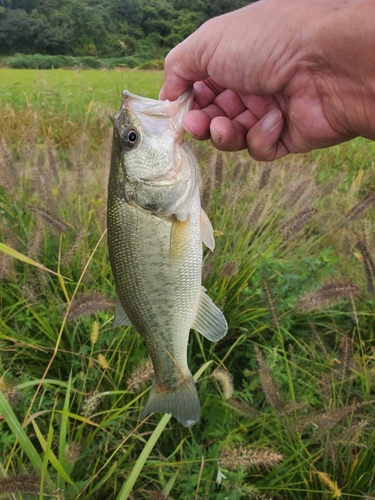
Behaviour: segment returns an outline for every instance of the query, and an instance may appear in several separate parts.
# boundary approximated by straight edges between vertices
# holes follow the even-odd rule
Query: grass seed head
[[[94,346],[97,342],[99,337],[99,323],[96,321],[95,320],[92,324],[90,335],[90,341]]]
[[[258,371],[262,388],[266,398],[271,407],[277,412],[282,411],[285,405],[279,390],[276,384],[271,375],[268,367],[262,353],[256,345],[255,349],[256,357],[258,364]]]
[[[260,413],[256,409],[249,405],[245,402],[233,397],[228,400],[228,402],[231,406],[245,415],[250,419],[255,419],[259,417]]]
[[[85,316],[96,313],[100,311],[104,311],[113,310],[114,305],[114,301],[112,299],[97,292],[85,294],[80,297],[80,298],[73,302],[72,306],[70,307],[69,312],[67,318],[69,321],[80,317]]]
[[[328,474],[323,472],[318,471],[316,472],[319,478],[322,482],[333,494],[332,498],[341,498],[342,496],[342,492],[340,488],[338,486],[337,482],[332,480]]]
[[[7,477],[0,478],[0,494],[8,494],[12,495],[17,494],[34,495],[38,495],[40,491],[40,478],[36,474],[32,473],[25,472]]]
[[[229,470],[235,470],[241,467],[248,469],[255,467],[259,472],[262,468],[269,470],[276,466],[283,460],[283,456],[273,450],[267,449],[251,449],[235,448],[231,450],[222,449],[218,463],[221,466]]]
[[[58,233],[63,233],[71,229],[70,225],[65,222],[55,215],[47,210],[33,206],[28,206],[29,210],[35,213],[53,229]]]
[[[272,167],[271,163],[264,163],[262,168],[258,186],[259,190],[263,189],[268,183],[271,173]]]
[[[353,358],[352,354],[353,350],[353,345],[352,341],[348,336],[344,336],[341,341],[340,348],[338,356],[338,360],[340,364],[338,371],[338,374],[341,379],[345,379],[349,377],[350,373],[350,369]]]
[[[149,358],[146,362],[140,365],[131,372],[127,379],[126,383],[128,390],[133,390],[137,392],[141,389],[140,388],[152,378],[154,374],[153,364]]]
[[[106,370],[109,366],[109,364],[107,360],[104,355],[100,353],[97,357],[99,365],[102,370]]]
[[[345,215],[348,221],[349,220],[353,220],[358,219],[361,214],[368,208],[369,208],[372,203],[375,199],[375,192],[368,194],[362,201],[356,204],[347,211]]]
[[[274,297],[273,293],[269,285],[268,281],[264,275],[262,275],[261,282],[263,292],[266,304],[267,304],[267,310],[274,328],[279,328],[279,314]]]
[[[228,371],[220,369],[215,369],[211,376],[212,377],[214,377],[219,383],[225,399],[227,400],[231,399],[234,390],[233,383],[233,377]]]
[[[81,414],[86,417],[88,417],[93,414],[98,406],[100,399],[99,393],[96,389],[92,394],[85,398],[85,399],[82,406],[82,410]]]
[[[301,229],[303,228],[312,217],[318,213],[317,209],[313,208],[305,209],[301,211],[293,217],[284,223],[281,227],[281,232],[285,239],[289,239],[297,233]]]
[[[366,275],[368,291],[373,295],[375,295],[375,264],[371,254],[370,253],[365,242],[363,241],[359,241],[356,246],[360,252],[362,256],[365,274]]]
[[[66,459],[68,463],[74,464],[80,458],[81,454],[81,444],[77,442],[73,442],[69,443],[68,448],[66,454]]]
[[[324,286],[317,290],[309,292],[303,296],[296,302],[295,307],[298,310],[302,312],[308,312],[327,307],[341,299],[350,299],[351,297],[359,292],[359,287],[347,280],[345,281],[333,281],[326,284]]]
[[[229,278],[236,275],[239,267],[239,264],[235,262],[232,261],[225,263],[220,272],[220,274],[223,277]]]

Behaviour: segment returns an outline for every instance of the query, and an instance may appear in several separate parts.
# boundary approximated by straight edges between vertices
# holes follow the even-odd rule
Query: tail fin
[[[182,424],[187,427],[196,423],[200,417],[200,404],[195,382],[190,372],[187,380],[169,390],[158,391],[154,380],[149,398],[141,416],[143,418],[153,412],[170,413]]]

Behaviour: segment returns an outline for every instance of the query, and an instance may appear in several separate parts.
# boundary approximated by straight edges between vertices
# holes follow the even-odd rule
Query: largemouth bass
[[[186,426],[195,424],[200,419],[200,404],[195,384],[187,363],[187,348],[190,328],[194,328],[211,341],[217,341],[226,335],[227,324],[223,314],[214,304],[201,286],[202,254],[202,241],[213,251],[214,245],[212,226],[200,205],[197,165],[192,153],[183,140],[182,117],[192,106],[193,94],[188,90],[174,102],[149,99],[123,91],[122,105],[115,118],[108,195],[108,239],[110,260],[118,295],[114,325],[131,325],[143,336],[154,367],[155,377],[142,418],[152,412],[170,413]]]

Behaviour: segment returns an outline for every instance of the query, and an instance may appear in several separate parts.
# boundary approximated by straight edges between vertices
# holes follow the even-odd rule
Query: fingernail
[[[271,130],[277,123],[280,119],[281,119],[282,115],[281,111],[279,109],[275,109],[271,111],[262,119],[262,125],[265,130]]]
[[[215,129],[215,128],[211,126],[210,129],[211,139],[214,143],[219,144],[221,144],[222,140],[222,136],[218,134],[218,133]]]

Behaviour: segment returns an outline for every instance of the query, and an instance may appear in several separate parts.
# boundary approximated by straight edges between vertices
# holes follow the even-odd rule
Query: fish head
[[[190,150],[183,141],[184,131],[182,124],[183,116],[191,109],[193,98],[193,90],[184,92],[176,101],[164,101],[151,99],[135,95],[127,91],[122,93],[122,105],[115,119],[114,130],[113,148],[117,153],[118,178],[122,181],[124,198],[128,203],[139,206],[162,216],[169,216],[173,214],[180,214],[180,220],[184,218],[183,214],[188,211],[189,202],[197,185],[197,178],[195,161]]]

